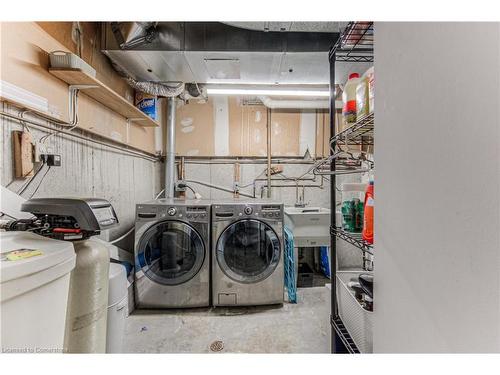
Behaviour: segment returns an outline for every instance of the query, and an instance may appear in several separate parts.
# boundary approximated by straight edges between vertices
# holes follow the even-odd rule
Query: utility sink
[[[294,242],[296,247],[305,247],[330,246],[330,217],[331,209],[320,207],[295,207],[291,206],[284,208],[285,216],[285,225],[292,230],[294,237]]]

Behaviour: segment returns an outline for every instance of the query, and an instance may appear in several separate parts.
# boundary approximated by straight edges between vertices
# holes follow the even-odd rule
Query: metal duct
[[[216,22],[158,22],[153,24],[104,22],[102,26],[101,41],[102,50],[116,65],[129,72],[131,77],[139,81],[152,82],[178,82],[260,84],[329,84],[328,52],[331,46],[338,38],[338,32],[293,32],[257,31],[243,29]],[[210,72],[214,64],[216,73]]]
[[[171,97],[168,101],[168,115],[166,127],[167,135],[166,160],[165,161],[165,198],[174,198],[175,190],[175,120],[176,110],[175,97]]]
[[[154,28],[155,24],[154,22],[123,22],[121,23],[114,22],[110,23],[111,29],[121,49],[127,49],[136,47],[145,43],[150,43],[157,35]]]

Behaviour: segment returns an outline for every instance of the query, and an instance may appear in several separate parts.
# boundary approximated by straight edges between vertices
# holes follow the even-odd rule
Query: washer
[[[135,247],[135,300],[138,308],[177,308],[210,306],[210,203],[198,200],[160,199],[136,205]]]
[[[230,201],[216,202],[212,205],[212,293],[214,306],[249,305],[282,304],[283,300],[284,279],[283,252],[283,204],[269,201],[254,201],[248,202],[235,199]]]

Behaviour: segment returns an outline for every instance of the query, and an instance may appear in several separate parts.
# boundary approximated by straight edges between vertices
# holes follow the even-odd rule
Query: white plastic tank
[[[75,265],[75,254],[73,244],[69,242],[50,239],[28,232],[0,232],[0,274],[1,350],[5,353],[21,352],[36,353],[59,353],[63,351],[66,314],[70,278],[70,274]]]
[[[122,353],[124,332],[128,306],[128,295],[126,270],[123,265],[116,263],[111,263],[109,270],[109,294],[108,299],[107,324],[106,353]]]
[[[91,239],[73,242],[76,255],[76,264],[71,276],[64,346],[66,352],[73,353],[105,353],[106,347],[106,340],[109,274],[109,250],[99,242]]]

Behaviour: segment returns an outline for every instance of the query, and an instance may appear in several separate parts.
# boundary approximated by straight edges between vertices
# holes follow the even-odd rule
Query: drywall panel
[[[300,111],[296,110],[273,110],[271,114],[271,138],[272,156],[295,156],[299,155],[300,118]]]
[[[52,32],[54,36],[49,35],[43,28],[35,23],[3,22],[0,28],[0,34],[2,50],[1,59],[0,79],[38,96],[47,101],[50,114],[68,122],[68,85],[48,72],[49,62],[48,52],[56,50],[69,50],[66,46],[70,44],[67,33],[71,30],[70,23],[55,23],[49,27],[48,24],[44,24],[45,29]],[[79,127],[107,138],[126,143],[127,135],[127,128],[126,119],[88,97],[82,90],[79,96],[78,109]],[[123,80],[116,74],[97,49],[84,48],[82,56],[98,70],[97,77],[121,94],[131,101],[130,88],[126,89]],[[148,129],[143,132],[141,137],[129,138],[129,144],[145,151],[154,152],[154,129]],[[93,40],[96,44],[97,34],[92,34],[92,28],[87,27],[89,36],[93,35]],[[130,124],[131,129],[141,125]],[[57,38],[62,39],[64,43],[59,42]]]
[[[263,105],[246,103],[241,97],[234,97],[214,96],[206,102],[191,101],[187,104],[179,104],[177,115],[178,130],[176,151],[178,155],[194,156],[267,156],[267,124],[268,108]],[[272,144],[272,156],[303,156],[307,148],[313,156],[317,147],[317,137],[316,114],[314,110],[271,110]],[[319,134],[323,138],[323,130]]]
[[[246,126],[248,118],[244,108],[247,108],[240,105],[240,99],[236,97],[232,96],[228,98],[229,104],[229,109],[228,113],[229,119],[229,147],[230,155],[236,156],[240,156],[244,155],[247,150],[244,146],[244,134],[246,134]]]
[[[247,151],[246,155],[257,156],[263,156],[267,155],[267,121],[268,111],[266,106],[246,106],[245,111],[247,118],[247,128],[248,136],[243,138],[247,147]]]
[[[229,155],[229,104],[227,96],[215,96],[213,100],[214,102],[214,151],[215,155],[220,156],[225,156]]]
[[[209,99],[207,103],[194,100],[189,101],[186,105],[182,101],[177,101],[176,125],[176,154],[187,156],[201,156],[214,155],[214,136],[215,132],[214,123],[214,107],[213,100]]]
[[[316,116],[316,127],[315,150],[315,156],[317,157],[321,157],[325,156],[324,144],[325,130],[325,112],[323,111],[317,111]]]
[[[240,97],[229,97],[229,133],[230,151],[231,155],[240,156],[265,156],[267,153],[267,108],[262,105],[243,105]]]
[[[299,155],[304,155],[307,151],[312,157],[315,151],[316,127],[316,110],[302,110],[300,114],[300,122],[299,145]]]
[[[500,194],[500,109],[500,23],[376,23],[375,71],[377,76],[376,95],[375,161],[376,165],[374,351],[384,352],[500,352]]]
[[[118,75],[114,70],[109,62],[109,59],[101,51],[100,24],[97,22],[38,22],[37,24],[47,33],[63,45],[65,49],[77,54],[79,49],[76,42],[77,38],[71,34],[77,24],[78,24],[81,30],[81,57],[96,69],[96,78],[131,102],[133,102],[134,94],[134,90],[122,79]]]

